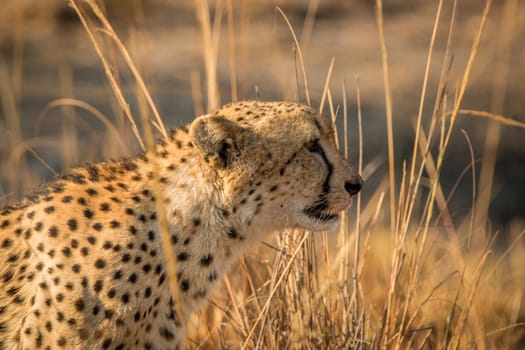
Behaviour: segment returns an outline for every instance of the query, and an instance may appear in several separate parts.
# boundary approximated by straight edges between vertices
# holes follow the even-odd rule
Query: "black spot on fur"
[[[128,186],[124,183],[119,182],[118,184],[117,182],[117,186],[126,191],[128,191]]]
[[[208,280],[211,282],[216,281],[218,279],[218,275],[216,271],[212,271],[208,276]]]
[[[106,265],[106,264],[105,260],[101,259],[97,259],[95,263],[95,267],[99,269],[103,269]]]
[[[155,232],[150,230],[149,232],[148,230],[148,240],[150,241],[154,241],[155,239]]]
[[[40,232],[42,230],[43,226],[42,222],[37,222],[35,225],[34,229],[36,230],[34,231]]]
[[[116,203],[120,203],[122,202],[119,198],[115,197],[110,197],[110,200]]]
[[[2,243],[1,247],[4,248],[10,248],[8,247],[12,246],[13,242],[11,239],[7,238],[3,240]]]
[[[84,215],[87,219],[91,219],[94,215],[93,211],[92,211],[89,209],[85,209],[84,211]]]
[[[131,159],[126,159],[121,163],[123,168],[128,171],[133,171],[137,169],[137,164]]]
[[[75,219],[69,219],[67,223],[70,230],[72,231],[76,231],[78,227],[77,220]]]
[[[67,257],[70,257],[71,255],[71,249],[69,247],[65,247],[62,249],[62,253]]]
[[[159,330],[159,334],[164,338],[168,340],[173,340],[175,338],[174,334],[165,327],[161,327]]]
[[[135,283],[137,279],[137,275],[134,273],[133,273],[129,276],[128,281],[131,283]]]
[[[64,347],[67,343],[67,342],[65,338],[66,337],[60,337],[57,342],[57,345],[60,347]]]
[[[103,288],[103,281],[101,280],[97,280],[94,285],[93,288],[94,292],[98,294]]]
[[[77,299],[74,304],[75,305],[75,309],[79,312],[82,312],[84,310],[85,306],[85,304],[84,300],[80,298],[81,299]]]
[[[77,184],[84,184],[86,183],[84,175],[77,173],[73,173],[71,174],[65,175],[61,177],[61,179],[70,181]]]
[[[189,256],[187,252],[180,252],[177,256],[177,260],[180,261],[185,261],[187,260]]]
[[[180,282],[180,287],[183,292],[184,292],[188,291],[190,287],[189,280],[187,279],[182,279]]]
[[[86,169],[88,172],[89,180],[95,182],[99,181],[99,173],[96,165],[88,165],[87,164]]]
[[[48,231],[48,235],[53,238],[56,238],[58,235],[58,228],[55,226],[51,226]]]
[[[5,283],[9,282],[12,278],[14,274],[15,273],[11,270],[7,270],[2,276],[2,281]]]
[[[50,185],[50,189],[55,193],[62,193],[64,190],[64,185],[60,183],[53,183]]]
[[[208,266],[212,263],[213,259],[213,255],[209,254],[207,254],[201,258],[200,263],[203,266]]]

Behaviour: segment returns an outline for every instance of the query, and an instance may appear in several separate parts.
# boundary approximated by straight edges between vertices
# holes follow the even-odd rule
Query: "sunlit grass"
[[[192,318],[188,344],[189,348],[294,349],[340,348],[437,349],[515,349],[524,337],[523,281],[524,231],[518,229],[503,248],[496,245],[496,233],[473,227],[477,207],[488,208],[490,198],[477,196],[475,157],[472,150],[466,177],[471,175],[472,207],[461,223],[455,225],[448,210],[449,203],[440,182],[442,167],[450,147],[450,138],[458,116],[465,114],[489,119],[494,123],[524,128],[524,124],[502,115],[501,111],[474,111],[462,108],[461,102],[470,82],[470,72],[476,57],[490,5],[488,0],[481,9],[478,30],[472,37],[472,48],[456,92],[448,89],[448,67],[452,53],[449,43],[454,33],[455,17],[453,13],[446,29],[449,33],[440,82],[433,93],[436,97],[433,111],[426,116],[423,112],[427,87],[426,82],[433,57],[434,37],[430,37],[428,57],[415,129],[412,157],[407,161],[393,158],[396,141],[391,130],[395,111],[392,107],[387,70],[385,80],[389,148],[385,149],[391,166],[380,185],[363,198],[356,198],[338,233],[281,232],[251,251],[223,282],[210,304]],[[49,103],[34,124],[47,123],[49,109],[64,108],[62,139],[39,138],[23,139],[20,132],[21,118],[17,105],[20,98],[20,60],[12,71],[0,65],[0,93],[8,132],[1,144],[12,151],[0,169],[8,184],[0,198],[5,202],[24,190],[38,185],[41,180],[32,176],[24,154],[35,156],[53,172],[59,172],[38,155],[44,147],[57,148],[66,160],[82,160],[70,130],[84,128],[95,144],[98,135],[73,111],[83,109],[105,126],[107,154],[118,155],[126,154],[130,143],[137,142],[144,150],[152,146],[152,125],[160,135],[165,135],[163,122],[155,107],[151,94],[126,46],[111,26],[103,11],[92,1],[72,1],[108,78],[117,108],[125,116],[127,124],[102,114],[96,107],[68,96]],[[219,104],[221,95],[242,98],[236,80],[243,78],[235,70],[235,37],[232,29],[228,31],[231,87],[230,93],[221,91],[217,81],[217,53],[222,17],[225,13],[229,28],[235,27],[231,1],[216,4],[212,23],[208,1],[195,0],[195,10],[202,36],[206,92],[204,100],[200,94],[200,79],[194,75],[193,97],[197,104],[212,108]],[[362,117],[362,109],[349,110],[346,101],[367,93],[348,80],[343,86],[340,98],[346,104],[337,107],[333,99],[338,93],[330,89],[332,60],[319,101],[319,108],[332,120]],[[277,9],[293,39],[297,61],[296,78],[297,96],[306,96],[303,102],[315,105],[308,88],[308,77],[299,40],[284,11]],[[368,139],[348,140],[345,126],[344,138],[338,142],[345,154],[352,153],[359,169],[367,176],[384,177],[362,161]],[[114,69],[115,55],[136,80],[140,111],[133,111],[120,83],[118,69]],[[388,68],[385,36],[380,35],[384,69]],[[442,2],[438,2],[433,33],[443,24],[440,20]],[[381,1],[377,1],[378,25],[382,34]],[[310,4],[308,28],[313,28],[311,21],[317,6]],[[125,127],[132,131],[133,140],[122,137]],[[302,37],[309,37],[307,28]]]

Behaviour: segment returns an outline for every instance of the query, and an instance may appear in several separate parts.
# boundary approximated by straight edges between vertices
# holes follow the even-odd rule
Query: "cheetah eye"
[[[305,147],[309,152],[314,153],[321,153],[322,151],[322,149],[319,143],[319,141],[317,138],[316,140],[310,141],[305,144]]]

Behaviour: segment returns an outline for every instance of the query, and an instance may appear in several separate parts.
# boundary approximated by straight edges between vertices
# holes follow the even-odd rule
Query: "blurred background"
[[[105,76],[103,67],[77,15],[65,0],[2,0],[0,17],[0,205],[12,201],[73,165],[126,155],[140,151]],[[348,105],[350,158],[355,164],[357,157],[357,88],[360,92],[363,119],[364,165],[367,183],[363,193],[364,201],[382,185],[388,170],[383,74],[374,0],[293,0],[271,1],[256,0],[210,1],[210,17],[216,45],[219,103],[245,99],[306,101],[298,60],[291,33],[277,6],[286,14],[300,41],[313,106],[318,107],[332,60],[333,64],[329,86],[333,110],[339,109],[338,126],[342,126],[343,84]],[[166,126],[176,127],[207,111],[203,35],[193,2],[160,0],[107,0],[102,4],[110,21],[128,49],[144,78]],[[480,223],[490,231],[518,232],[525,226],[525,129],[501,125],[478,117],[460,116],[444,164],[442,183],[445,196],[450,196],[449,209],[453,222],[459,222],[472,208],[471,154],[462,128],[472,141],[479,195],[485,190],[490,201],[487,220]],[[402,0],[384,0],[384,23],[392,92],[396,173],[401,174],[404,160],[410,159],[427,57],[438,1]],[[500,0],[493,2],[462,108],[492,112],[525,123],[525,2]],[[438,81],[443,67],[450,71],[447,82],[448,110],[452,108],[484,6],[480,0],[459,0],[454,14],[451,0],[444,2],[433,55],[423,116],[429,118],[434,108]],[[136,93],[138,87],[116,51],[112,63],[133,114],[137,116],[145,111]],[[127,147],[116,147],[114,136],[104,123],[83,108],[56,106],[54,100],[73,97],[95,108],[117,128]],[[492,174],[489,160],[488,182],[479,180],[483,159],[495,156]],[[444,57],[452,15],[455,19],[450,49],[450,61]],[[330,115],[330,104],[325,103],[324,113]]]

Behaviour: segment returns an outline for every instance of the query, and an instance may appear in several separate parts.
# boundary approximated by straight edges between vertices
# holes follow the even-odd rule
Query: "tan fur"
[[[180,322],[170,297],[160,242],[155,202],[151,189],[150,161],[140,156],[117,162],[100,163],[74,169],[72,173],[54,181],[38,194],[0,211],[0,349],[177,349],[183,345],[186,326]],[[242,102],[224,106],[211,115],[198,118],[188,127],[173,132],[169,139],[158,143],[157,153],[163,196],[166,203],[171,237],[176,253],[183,319],[187,319],[206,299],[220,278],[245,248],[272,231],[296,227],[317,231],[334,229],[338,223],[337,212],[347,208],[352,197],[360,188],[360,178],[335,148],[333,132],[326,120],[310,108],[292,103]]]

